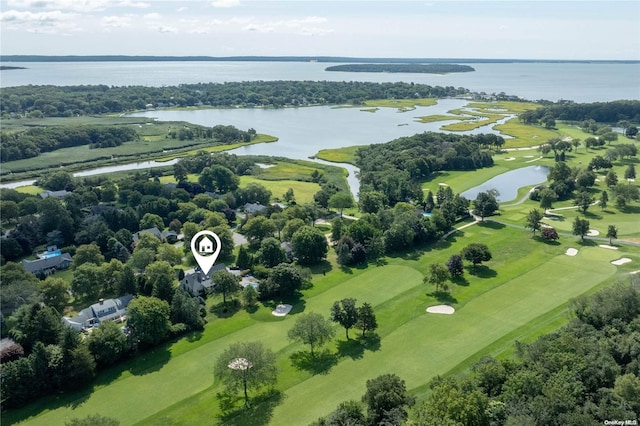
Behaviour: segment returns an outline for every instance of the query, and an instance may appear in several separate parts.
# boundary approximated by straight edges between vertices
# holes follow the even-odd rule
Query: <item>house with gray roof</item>
[[[65,190],[60,190],[58,191],[45,191],[39,194],[39,196],[43,199],[50,197],[61,199],[65,197],[67,195],[72,193]]]
[[[243,207],[244,212],[250,214],[255,214],[263,212],[267,207],[259,203],[246,203]]]
[[[169,243],[172,244],[176,242],[178,238],[178,234],[176,232],[169,230],[165,231],[161,231],[156,227],[146,229],[142,230],[133,234],[133,239],[134,243],[138,242],[142,233],[147,233],[151,234],[160,240],[165,240]]]
[[[41,258],[34,260],[29,260],[23,259],[21,263],[26,271],[38,275],[48,276],[58,270],[68,269],[71,264],[73,259],[69,253],[58,253],[58,254]]]
[[[107,321],[124,322],[126,319],[126,309],[128,305],[133,298],[133,295],[126,295],[119,298],[106,300],[102,299],[97,303],[93,304],[87,308],[83,309],[76,317],[63,317],[62,320],[65,325],[80,331],[96,327],[102,322]]]
[[[202,296],[211,290],[215,284],[211,278],[211,276],[215,271],[226,270],[225,264],[217,264],[212,267],[208,274],[206,274],[198,267],[192,270],[186,272],[184,277],[180,282],[180,286],[185,290],[193,297]]]

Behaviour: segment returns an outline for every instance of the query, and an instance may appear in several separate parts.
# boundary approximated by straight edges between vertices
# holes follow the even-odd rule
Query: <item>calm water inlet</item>
[[[470,189],[460,194],[469,200],[473,200],[477,197],[478,193],[490,190],[495,189],[499,192],[499,196],[496,197],[498,201],[507,201],[515,199],[519,188],[545,182],[550,169],[545,166],[528,166],[501,174],[476,187]]]

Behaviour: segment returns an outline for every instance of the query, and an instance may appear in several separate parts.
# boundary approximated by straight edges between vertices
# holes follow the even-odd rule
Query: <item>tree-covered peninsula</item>
[[[327,71],[357,72],[398,73],[426,73],[443,74],[461,72],[471,72],[476,70],[472,67],[467,65],[451,64],[391,64],[388,63],[384,64],[348,64],[331,66],[324,69]]]

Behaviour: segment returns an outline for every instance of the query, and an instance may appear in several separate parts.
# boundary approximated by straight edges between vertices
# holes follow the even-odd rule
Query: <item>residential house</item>
[[[175,243],[178,239],[178,235],[176,232],[169,230],[165,231],[161,231],[156,227],[146,229],[142,230],[133,234],[133,239],[134,243],[138,242],[140,238],[140,234],[145,233],[149,233],[151,234],[160,240],[165,240],[171,244]]]
[[[198,267],[192,270],[186,272],[184,277],[180,282],[180,286],[192,296],[195,297],[204,295],[213,288],[215,284],[211,278],[211,276],[215,271],[226,270],[225,264],[217,264],[212,267],[208,274],[206,274]]]
[[[244,212],[250,214],[255,214],[263,212],[267,207],[259,203],[246,203],[243,207]]]
[[[58,270],[63,270],[69,268],[73,259],[69,253],[61,253],[60,251],[56,251],[44,257],[34,260],[22,260],[21,262],[25,270],[36,275],[48,276]]]
[[[60,199],[64,198],[67,195],[72,193],[65,190],[60,190],[58,191],[45,191],[39,194],[39,196],[43,199],[45,199],[49,197]]]
[[[63,317],[62,319],[64,324],[77,330],[81,331],[96,327],[102,322],[107,321],[124,322],[126,319],[126,309],[128,305],[133,298],[133,295],[126,295],[119,298],[106,300],[100,299],[98,303],[93,304],[89,307],[84,309],[75,317]]]

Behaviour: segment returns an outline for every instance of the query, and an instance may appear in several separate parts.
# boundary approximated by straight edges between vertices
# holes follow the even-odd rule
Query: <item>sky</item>
[[[495,58],[591,60],[640,60],[640,1],[518,1],[392,1],[358,0],[323,1],[292,0],[288,1],[202,0],[0,0],[0,53],[7,55],[19,54],[40,55],[157,55],[180,56],[196,55],[213,56],[327,56],[425,58]]]

